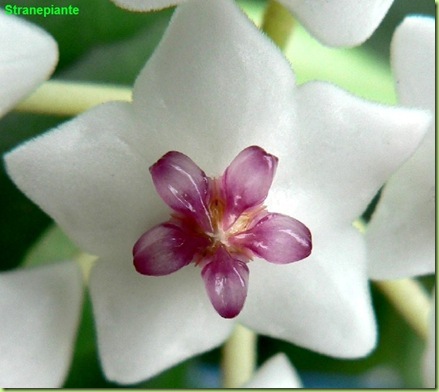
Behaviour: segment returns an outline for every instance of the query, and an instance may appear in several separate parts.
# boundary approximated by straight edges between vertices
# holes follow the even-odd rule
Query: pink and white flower
[[[202,267],[202,276],[210,299],[214,307],[222,317],[233,318],[242,310],[247,293],[249,270],[246,264],[256,256],[272,263],[283,264],[294,262],[309,256],[311,252],[311,232],[300,222],[285,215],[267,212],[262,203],[266,198],[276,170],[278,160],[259,147],[253,146],[245,149],[234,159],[220,178],[211,180],[189,157],[177,152],[169,152],[150,168],[154,184],[160,196],[175,212],[170,220],[154,227],[142,235],[135,245],[133,251],[136,270],[142,274],[152,276],[166,275],[176,271],[192,262]]]
[[[104,371],[109,379],[122,383],[133,383],[152,376],[187,358],[223,344],[237,321],[261,334],[276,337],[325,354],[347,358],[366,355],[375,346],[376,330],[369,292],[364,238],[352,225],[385,181],[414,151],[427,129],[431,117],[422,111],[382,106],[361,100],[329,84],[316,82],[297,87],[289,64],[274,45],[249,22],[232,1],[204,1],[186,2],[177,9],[161,43],[139,76],[134,87],[132,103],[113,102],[98,106],[40,137],[20,146],[6,156],[7,170],[14,182],[43,209],[85,250],[99,256],[89,281],[97,328],[99,349]],[[260,256],[273,260],[270,246],[267,252],[244,235],[231,241],[255,254],[255,262],[239,265],[241,276],[247,265],[251,275],[245,306],[234,320],[221,318],[210,304],[198,269],[186,267],[165,276],[143,276],[136,272],[132,262],[133,245],[146,233],[134,253],[140,252],[155,233],[158,237],[179,231],[163,224],[169,217],[169,210],[155,190],[154,181],[161,197],[176,211],[183,207],[168,192],[170,183],[163,174],[152,180],[148,168],[169,151],[177,151],[192,159],[211,176],[219,176],[235,157],[240,163],[230,165],[221,181],[235,185],[222,187],[230,201],[240,199],[244,201],[228,208],[222,220],[227,228],[243,208],[262,203],[271,174],[262,176],[259,190],[239,184],[241,160],[251,152],[268,156],[273,167],[277,156],[279,165],[265,204],[275,222],[287,215],[304,222],[312,234],[313,251],[306,261],[276,266],[259,260]],[[189,256],[158,267],[140,258],[138,264],[155,273],[177,269],[189,260]],[[283,237],[270,236],[279,228],[268,220],[249,228],[273,242]],[[203,202],[191,196],[199,226],[209,229],[209,214],[203,213]],[[199,185],[208,178],[190,164]],[[151,170],[160,170],[177,153],[172,153]],[[227,259],[225,246],[212,256]],[[189,255],[195,251],[192,244],[182,252]],[[210,287],[212,270],[204,273]],[[183,166],[189,162],[177,154]],[[205,244],[205,238],[200,238],[200,250]]]

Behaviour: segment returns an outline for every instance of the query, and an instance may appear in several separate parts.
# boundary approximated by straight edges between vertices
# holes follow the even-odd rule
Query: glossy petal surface
[[[360,1],[342,0],[278,0],[282,4],[292,12],[313,35],[326,45],[333,46],[354,46],[359,45],[369,38],[381,22],[394,0],[364,0]]]
[[[394,279],[431,273],[435,271],[435,141],[434,121],[433,121],[423,142],[409,161],[394,174],[383,190],[380,201],[369,225],[367,232],[369,251],[371,277],[377,279]],[[400,103],[406,106],[428,109],[435,113],[435,22],[433,18],[419,17],[408,17],[396,30],[392,43],[392,66],[394,70]]]
[[[150,377],[188,358],[216,347],[223,343],[233,328],[233,322],[220,318],[212,307],[205,293],[199,269],[188,267],[168,276],[158,277],[149,277],[138,274],[132,267],[131,257],[122,260],[118,259],[112,260],[104,259],[98,262],[91,275],[90,287],[98,331],[98,341],[102,366],[108,378],[124,384],[134,383]]]
[[[135,245],[133,250],[134,262],[135,267],[138,272],[145,275],[156,276],[167,275],[189,264],[193,259],[195,253],[209,244],[207,239],[200,237],[195,237],[190,233],[186,232],[176,225],[169,223],[164,223],[153,228],[142,235]]]
[[[0,101],[0,117],[4,114],[22,99],[30,93],[52,73],[58,60],[58,50],[57,45],[53,38],[43,30],[20,18],[10,15],[6,15],[5,11],[0,10]]]
[[[204,267],[202,271],[202,275],[206,289],[212,304],[220,315],[225,318],[232,318],[239,314],[243,308],[247,293],[249,273],[249,269],[245,263],[239,260],[234,259],[226,250],[221,247],[214,255],[211,262]]]
[[[288,216],[280,214],[267,214],[252,228],[229,239],[230,242],[236,245],[244,246],[252,250],[258,256],[270,262],[280,264],[289,263],[303,259],[311,253],[312,246],[311,239],[311,234],[307,227],[300,222]]]
[[[267,360],[256,372],[250,381],[243,386],[243,388],[250,388],[254,389],[267,388],[302,388],[302,384],[296,371],[289,361],[285,354],[280,353]]]
[[[251,146],[240,152],[227,168],[222,178],[222,182],[224,187],[228,216],[226,219],[231,225],[241,213],[247,209],[261,204],[266,198],[269,190],[271,186],[278,162],[277,158],[269,154],[260,148],[255,146]]]
[[[155,163],[150,169],[153,181],[157,191],[164,202],[175,211],[183,214],[197,220],[206,230],[211,230],[212,226],[207,207],[208,185],[208,179],[203,171],[188,157],[178,152],[173,151],[166,154]]]
[[[61,387],[67,374],[73,352],[73,347],[80,316],[82,297],[82,275],[74,262],[64,262],[36,268],[10,272],[0,274],[0,313],[2,317],[0,332],[0,386],[10,388],[54,388]]]

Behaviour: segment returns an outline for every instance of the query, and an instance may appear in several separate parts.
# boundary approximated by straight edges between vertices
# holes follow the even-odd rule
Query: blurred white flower
[[[2,320],[0,331],[0,386],[8,388],[52,388],[61,387],[67,374],[73,353],[73,347],[77,329],[79,323],[82,298],[82,275],[75,262],[63,262],[39,267],[6,272],[0,274],[0,313]]]
[[[242,388],[264,389],[269,388],[301,388],[303,387],[300,379],[294,367],[290,363],[286,355],[282,353],[279,353],[268,360],[258,369],[249,382],[246,383]]]
[[[374,279],[393,279],[435,273],[435,128],[433,120],[424,140],[413,156],[392,176],[383,189],[380,200],[369,224],[366,234],[369,256],[369,274]],[[435,19],[427,17],[413,16],[405,19],[395,32],[391,46],[392,62],[400,102],[403,106],[428,110],[435,113]],[[397,137],[404,137],[403,131]]]
[[[58,58],[58,51],[57,44],[51,36],[37,26],[15,16],[8,15],[0,9],[0,117],[13,107],[22,99],[30,93],[41,83],[48,78],[55,68]]]
[[[73,352],[73,346],[80,317],[82,297],[82,276],[75,262],[64,262],[53,265],[0,273],[0,313],[2,320],[0,331],[0,386],[10,388],[42,388],[61,387],[65,379]],[[51,36],[36,26],[0,10],[0,116],[3,115],[47,78],[53,71],[58,59],[57,45]]]
[[[388,107],[363,101],[329,84],[316,82],[297,87],[289,64],[274,45],[249,22],[232,1],[203,1],[185,3],[177,9],[162,41],[136,81],[132,104],[117,102],[100,105],[52,131],[17,148],[6,157],[8,173],[19,188],[43,209],[84,249],[101,257],[91,272],[90,285],[103,369],[108,378],[121,383],[133,383],[152,376],[185,359],[218,346],[228,338],[236,320],[261,334],[276,337],[325,354],[347,358],[366,355],[375,346],[376,332],[368,285],[364,239],[352,225],[390,174],[406,160],[417,146],[426,131],[430,117],[422,111]],[[204,291],[199,269],[187,266],[167,277],[142,276],[134,270],[131,248],[145,231],[168,219],[169,211],[155,191],[148,168],[167,152],[176,150],[191,158],[210,175],[218,177],[239,152],[251,145],[259,146],[279,158],[278,170],[266,202],[267,210],[295,217],[305,223],[313,235],[313,253],[305,261],[276,267],[256,259],[249,264],[250,275],[247,301],[242,311],[235,320],[223,320],[213,309]]]
[[[369,38],[382,21],[394,0],[363,0],[359,1],[345,0],[277,0],[297,17],[304,26],[318,39],[323,43],[330,46],[343,46],[350,47],[359,45]],[[133,11],[148,11],[157,10],[177,5],[190,0],[111,0],[120,7]],[[222,1],[220,0],[207,0],[211,1]]]

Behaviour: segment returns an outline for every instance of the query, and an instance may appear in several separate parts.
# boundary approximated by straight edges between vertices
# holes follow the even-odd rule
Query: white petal
[[[292,164],[289,168],[291,179],[285,190],[288,194],[283,203],[274,199],[282,197],[275,188],[267,203],[273,211],[286,213],[311,226],[327,225],[327,221],[348,224],[360,216],[386,179],[410,156],[421,141],[429,124],[430,116],[422,111],[390,107],[365,101],[349,94],[329,84],[320,82],[311,82],[300,87],[298,91],[298,126],[294,133],[295,143],[289,146]],[[309,226],[312,232],[314,227]]]
[[[251,388],[255,389],[266,388],[302,388],[302,385],[296,371],[289,361],[285,354],[280,353],[266,361],[257,371],[250,381],[243,386],[243,388]]]
[[[239,318],[242,323],[262,334],[283,339],[303,347],[328,355],[345,358],[361,357],[367,354],[374,348],[376,341],[376,329],[366,273],[364,241],[361,235],[352,228],[333,234],[314,231],[313,236],[314,247],[312,255],[306,259],[289,265],[273,265],[261,260],[256,260],[250,263],[249,291],[246,304]]]
[[[294,117],[294,78],[289,64],[272,42],[262,35],[232,1],[207,1],[203,0],[185,3],[177,9],[160,45],[136,81],[134,92],[134,105],[140,117],[152,127],[151,136],[158,148],[157,158],[169,150],[177,150],[189,156],[209,175],[219,176],[239,152],[250,145],[258,145],[282,160],[289,159],[288,147],[292,142],[292,132]],[[277,177],[281,176],[282,168],[278,169]]]
[[[117,260],[113,262],[105,260],[98,263],[92,272],[90,287],[98,333],[98,345],[104,371],[109,379],[122,384],[134,383],[150,377],[188,358],[218,346],[226,340],[234,325],[233,321],[223,319],[215,312],[206,295],[200,275],[200,269],[188,266],[177,272],[165,277],[146,277],[136,273],[130,260]]]
[[[293,13],[311,33],[323,43],[332,46],[354,46],[359,45],[369,38],[381,22],[394,0],[363,0],[359,1],[345,0],[277,0],[281,3]]]
[[[80,317],[82,298],[82,276],[75,262],[64,262],[30,269],[8,272],[0,274],[0,313],[2,317],[0,332],[0,386],[10,388],[52,388],[61,387],[67,374],[73,352],[73,346]]]
[[[404,166],[400,168],[385,186],[379,203],[368,228],[367,237],[370,249],[370,275],[377,279],[393,279],[431,273],[435,272],[435,140],[434,123],[432,123],[423,142],[417,151]],[[411,17],[405,19],[395,33],[392,43],[392,59],[401,103],[408,106],[428,109],[435,113],[435,19],[422,17]]]
[[[177,5],[187,0],[112,0],[115,4],[122,8],[127,9],[131,11],[141,11],[145,12],[149,11],[158,10],[169,7]]]
[[[423,374],[424,386],[427,388],[436,388],[436,320],[435,311],[436,305],[434,292],[433,297],[431,303],[431,308],[429,318],[429,334],[426,349],[424,353],[423,360]]]
[[[41,29],[24,20],[6,13],[0,10],[0,117],[4,114],[45,80],[53,71],[58,59],[58,50],[57,45],[51,36]]]
[[[156,224],[166,220],[168,214],[166,206],[158,197],[154,189],[148,168],[154,161],[146,158],[149,152],[154,152],[154,146],[143,145],[143,157],[135,151],[137,141],[136,136],[141,127],[136,123],[129,104],[111,103],[96,108],[64,124],[60,128],[22,145],[10,153],[5,158],[9,175],[22,191],[26,194],[54,219],[79,246],[88,251],[100,255],[130,254],[133,246],[142,233]]]

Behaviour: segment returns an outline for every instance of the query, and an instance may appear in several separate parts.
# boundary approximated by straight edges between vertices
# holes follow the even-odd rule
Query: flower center
[[[202,268],[201,274],[209,297],[214,307],[221,316],[228,318],[235,317],[242,309],[247,293],[249,270],[246,264],[256,256],[276,264],[290,263],[307,257],[311,251],[311,233],[301,222],[287,216],[268,212],[263,204],[272,182],[277,165],[277,158],[267,153],[259,147],[253,146],[245,149],[234,159],[221,177],[213,179],[209,177],[188,157],[178,152],[169,152],[150,168],[154,184],[160,196],[174,211],[170,220],[154,227],[142,235],[133,248],[134,262],[137,271],[144,275],[157,276],[170,274],[193,262]]]

